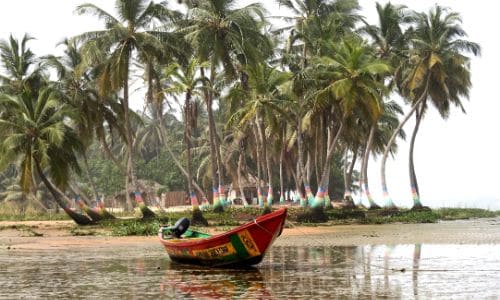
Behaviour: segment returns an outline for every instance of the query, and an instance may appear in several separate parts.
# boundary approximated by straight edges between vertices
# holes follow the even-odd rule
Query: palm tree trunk
[[[429,87],[429,74],[426,81],[425,89],[421,96],[414,104],[408,113],[403,119],[398,126],[394,131],[385,148],[382,159],[381,164],[381,182],[383,194],[386,199],[386,206],[390,206],[389,207],[394,205],[390,196],[389,195],[386,182],[386,164],[387,158],[393,143],[394,143],[396,137],[399,133],[402,128],[413,114],[416,110],[422,101],[426,100]]]
[[[104,216],[95,211],[89,206],[91,202],[81,191],[76,185],[74,186],[70,184],[69,183],[69,188],[73,194],[77,197],[76,201],[79,206],[80,206],[81,210],[85,212],[93,221],[99,221],[104,219]],[[61,194],[64,199],[65,197],[67,202],[69,201],[70,203],[70,199],[66,198],[66,195],[56,187],[54,188]],[[81,199],[79,198],[81,195]]]
[[[320,181],[320,165],[321,167],[320,158],[321,156],[320,151],[321,147],[320,144],[322,139],[321,137],[320,130],[324,129],[323,128],[322,119],[321,117],[320,126],[316,126],[315,131],[315,139],[314,160],[314,167],[316,179],[316,183]]]
[[[128,71],[124,81],[123,94],[122,107],[124,115],[125,129],[126,142],[127,150],[127,158],[125,178],[125,188],[126,206],[126,210],[129,211],[132,209],[132,202],[130,196],[130,188],[129,184],[132,179],[133,175],[133,163],[132,159],[133,153],[132,144],[131,130],[129,116],[129,107],[128,98],[129,94],[128,87]],[[135,189],[135,182],[132,183]]]
[[[409,156],[409,168],[410,182],[413,200],[413,205],[412,209],[417,209],[422,207],[419,191],[417,179],[415,171],[414,162],[414,147],[417,134],[421,122],[423,109],[425,101],[423,101],[419,110],[417,107],[416,114],[416,121],[414,129],[412,135],[410,143]]]
[[[260,141],[257,127],[258,127],[255,123],[252,127],[255,138],[256,146],[256,158],[257,172],[256,187],[257,191],[258,203],[259,207],[264,207],[264,201],[262,193],[261,182],[261,165]]]
[[[363,158],[362,169],[361,171],[363,175],[363,189],[369,203],[369,209],[378,209],[381,207],[375,203],[371,195],[369,188],[367,172],[369,159],[371,153],[375,130],[376,132],[377,124],[375,123],[374,122],[371,126],[366,145],[366,149],[365,149]],[[391,206],[392,207],[395,205]]]
[[[193,190],[192,183],[192,168],[191,145],[191,110],[191,92],[189,89],[186,93],[184,115],[184,137],[186,145],[187,159],[187,175],[188,193],[191,201],[192,209],[192,216],[191,220],[193,224],[197,224],[208,225],[208,221],[204,218],[202,213],[199,208],[199,203],[196,194]]]
[[[154,212],[150,210],[144,202],[141,196],[135,173],[135,170],[133,162],[134,150],[134,144],[130,118],[129,113],[129,88],[128,84],[129,68],[129,58],[127,58],[127,66],[125,69],[125,73],[123,85],[123,96],[122,107],[124,114],[125,130],[127,150],[128,154],[127,159],[127,169],[125,187],[127,206],[131,203],[130,196],[130,183],[135,193],[135,200],[139,207],[143,215],[143,218],[152,218],[156,216]]]
[[[70,217],[73,221],[79,225],[87,225],[93,222],[86,216],[78,213],[72,210],[61,200],[60,195],[55,188],[55,187],[44,174],[39,161],[35,158],[35,164],[38,174],[52,195],[55,201]]]
[[[273,201],[272,176],[271,161],[270,156],[267,152],[267,145],[264,126],[263,121],[260,115],[259,111],[257,111],[256,116],[256,120],[260,139],[261,143],[263,159],[266,166],[267,173],[268,189],[267,200],[264,206],[271,206]]]
[[[280,153],[279,169],[280,183],[280,204],[284,204],[285,200],[284,180],[283,175],[283,164],[286,148],[286,128],[284,124],[283,126],[282,141],[282,145]]]
[[[357,158],[357,154],[358,150],[356,145],[353,150],[353,156],[351,162],[349,163],[347,156],[348,150],[346,150],[346,153],[344,169],[344,201],[347,205],[349,207],[355,207],[354,202],[352,196],[352,191],[351,187],[352,183],[352,176],[354,168]]]
[[[185,136],[187,148],[187,157],[188,187],[188,191],[191,203],[192,209],[192,215],[191,220],[193,225],[201,225],[208,226],[208,221],[204,217],[199,207],[199,203],[196,194],[193,190],[192,184],[191,165],[191,143],[190,139],[191,139],[190,133],[186,124],[186,129]],[[187,108],[190,106],[186,104]]]
[[[243,148],[240,144],[240,150],[237,168],[238,185],[239,187],[240,192],[240,196],[242,200],[244,207],[246,207],[249,205],[246,199],[242,179],[242,169],[244,157],[244,153]]]
[[[353,173],[356,161],[357,161],[358,153],[358,149],[356,146],[353,152],[353,157],[349,167],[347,175],[348,181],[348,186],[350,191],[353,192],[351,191],[352,179]]]
[[[199,209],[199,204],[197,200],[196,195],[193,191],[192,182],[192,169],[191,146],[190,122],[190,93],[189,90],[186,94],[185,105],[185,113],[184,111],[185,116],[184,120],[185,126],[184,139],[185,139],[187,158],[187,170],[188,177],[187,175],[188,195],[190,196],[191,200],[192,209],[195,210]]]
[[[221,152],[220,146],[221,148],[219,137],[216,126],[215,119],[213,115],[212,105],[208,114],[209,120],[209,124],[212,128],[214,142],[217,167],[218,191],[219,198],[219,202],[221,206],[221,210],[226,204],[226,200],[223,180],[224,174],[223,165],[220,150]],[[215,82],[215,73],[216,75],[215,68],[216,64],[211,63],[211,67],[210,82],[213,83]],[[210,91],[212,104],[213,102],[213,93],[214,92]]]
[[[318,190],[316,195],[316,199],[314,203],[315,207],[323,206],[324,202],[324,195],[328,188],[328,184],[330,172],[330,164],[332,160],[335,148],[342,132],[344,128],[344,120],[342,120],[335,136],[332,140],[331,135],[329,140],[331,140],[328,146],[327,155],[325,160],[321,178],[321,180],[318,184]]]
[[[299,163],[297,160],[296,167],[296,172],[291,174],[294,178],[296,190],[296,194],[297,192],[299,194],[295,196],[299,198],[299,202],[301,207],[305,207],[307,206],[307,202],[301,188],[301,185],[303,181],[301,177],[301,172],[299,164]],[[295,173],[295,177],[294,175]]]
[[[300,176],[303,182],[305,191],[306,193],[305,197],[307,198],[311,198],[311,190],[310,185],[308,179],[306,175],[306,171],[305,166],[303,161],[304,155],[304,148],[302,136],[302,118],[298,115],[297,122],[297,134],[298,156],[298,165],[300,172]],[[307,202],[303,205],[307,207]],[[302,196],[302,193],[299,189],[299,191]]]
[[[212,104],[212,93],[208,90],[211,88],[204,83],[205,88],[203,92],[204,94],[205,103],[207,108],[207,112],[209,124],[210,151],[211,171],[212,182],[213,196],[213,205],[215,210],[221,212],[223,209],[221,203],[219,202],[219,198],[217,178],[217,171],[218,165],[216,151],[216,145],[214,127],[211,123],[214,123],[213,117]],[[202,78],[206,78],[205,75],[204,68],[200,68]],[[211,73],[211,80],[213,76]]]

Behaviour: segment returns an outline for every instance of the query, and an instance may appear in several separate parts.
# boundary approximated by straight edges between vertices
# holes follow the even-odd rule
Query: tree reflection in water
[[[131,249],[124,251],[92,251],[88,250],[70,251],[53,250],[49,251],[0,251],[0,298],[111,298],[129,298],[236,299],[339,298],[413,298],[417,297],[434,298],[476,297],[483,298],[499,296],[495,288],[500,279],[500,245],[492,244],[468,245],[418,245],[373,245],[346,247],[273,247],[264,260],[256,269],[235,270],[229,269],[214,269],[171,264],[161,248]]]

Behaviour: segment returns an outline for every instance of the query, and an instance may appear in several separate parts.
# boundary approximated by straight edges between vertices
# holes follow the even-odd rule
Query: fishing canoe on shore
[[[255,265],[261,262],[266,252],[272,244],[275,239],[281,234],[287,214],[286,208],[282,208],[268,214],[260,216],[245,224],[226,232],[215,235],[211,235],[196,231],[189,230],[189,220],[185,218],[181,219],[172,227],[161,227],[158,235],[160,240],[172,261],[180,263],[185,263],[215,267],[228,266],[250,266]]]

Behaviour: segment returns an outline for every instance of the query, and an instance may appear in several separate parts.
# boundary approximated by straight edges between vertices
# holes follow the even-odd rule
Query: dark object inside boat
[[[180,238],[182,234],[184,234],[189,227],[190,226],[190,222],[188,218],[184,217],[180,219],[179,219],[170,230],[172,235],[176,237],[176,238]]]

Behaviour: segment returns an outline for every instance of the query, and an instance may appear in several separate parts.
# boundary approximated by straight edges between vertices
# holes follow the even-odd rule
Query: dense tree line
[[[76,7],[76,13],[95,16],[103,22],[103,29],[67,38],[59,47],[65,48],[63,56],[38,56],[29,49],[30,36],[10,37],[0,43],[1,65],[0,110],[2,201],[13,201],[47,208],[47,193],[79,223],[100,217],[80,215],[68,209],[69,194],[85,194],[87,199],[78,201],[87,213],[89,199],[125,190],[128,210],[134,206],[130,194],[136,192],[136,201],[145,216],[153,215],[141,198],[140,178],[154,180],[169,189],[186,189],[195,208],[212,193],[214,210],[223,210],[228,182],[237,186],[247,206],[243,182],[254,182],[261,207],[284,201],[285,190],[294,189],[302,206],[321,208],[330,204],[330,197],[343,197],[347,204],[355,205],[350,194],[360,187],[371,208],[395,206],[389,195],[384,166],[389,155],[397,152],[397,139],[407,137],[402,127],[411,117],[416,119],[410,138],[409,173],[415,208],[422,208],[413,158],[413,151],[419,127],[428,109],[437,109],[443,118],[449,116],[451,105],[463,109],[461,101],[467,97],[471,86],[470,55],[480,55],[480,46],[466,39],[459,14],[437,5],[426,12],[416,12],[404,6],[377,3],[378,22],[370,25],[361,14],[356,0],[276,0],[280,7],[286,8],[288,25],[277,29],[260,3],[238,7],[235,0],[183,1],[183,11],[176,11],[166,4],[140,0],[117,0],[115,12],[108,12],[90,3]],[[367,167],[371,156],[382,156],[381,170],[384,201],[375,202],[369,190]],[[138,76],[144,84],[144,111],[130,109],[131,80]],[[391,99],[397,94],[405,101],[404,108]]]

